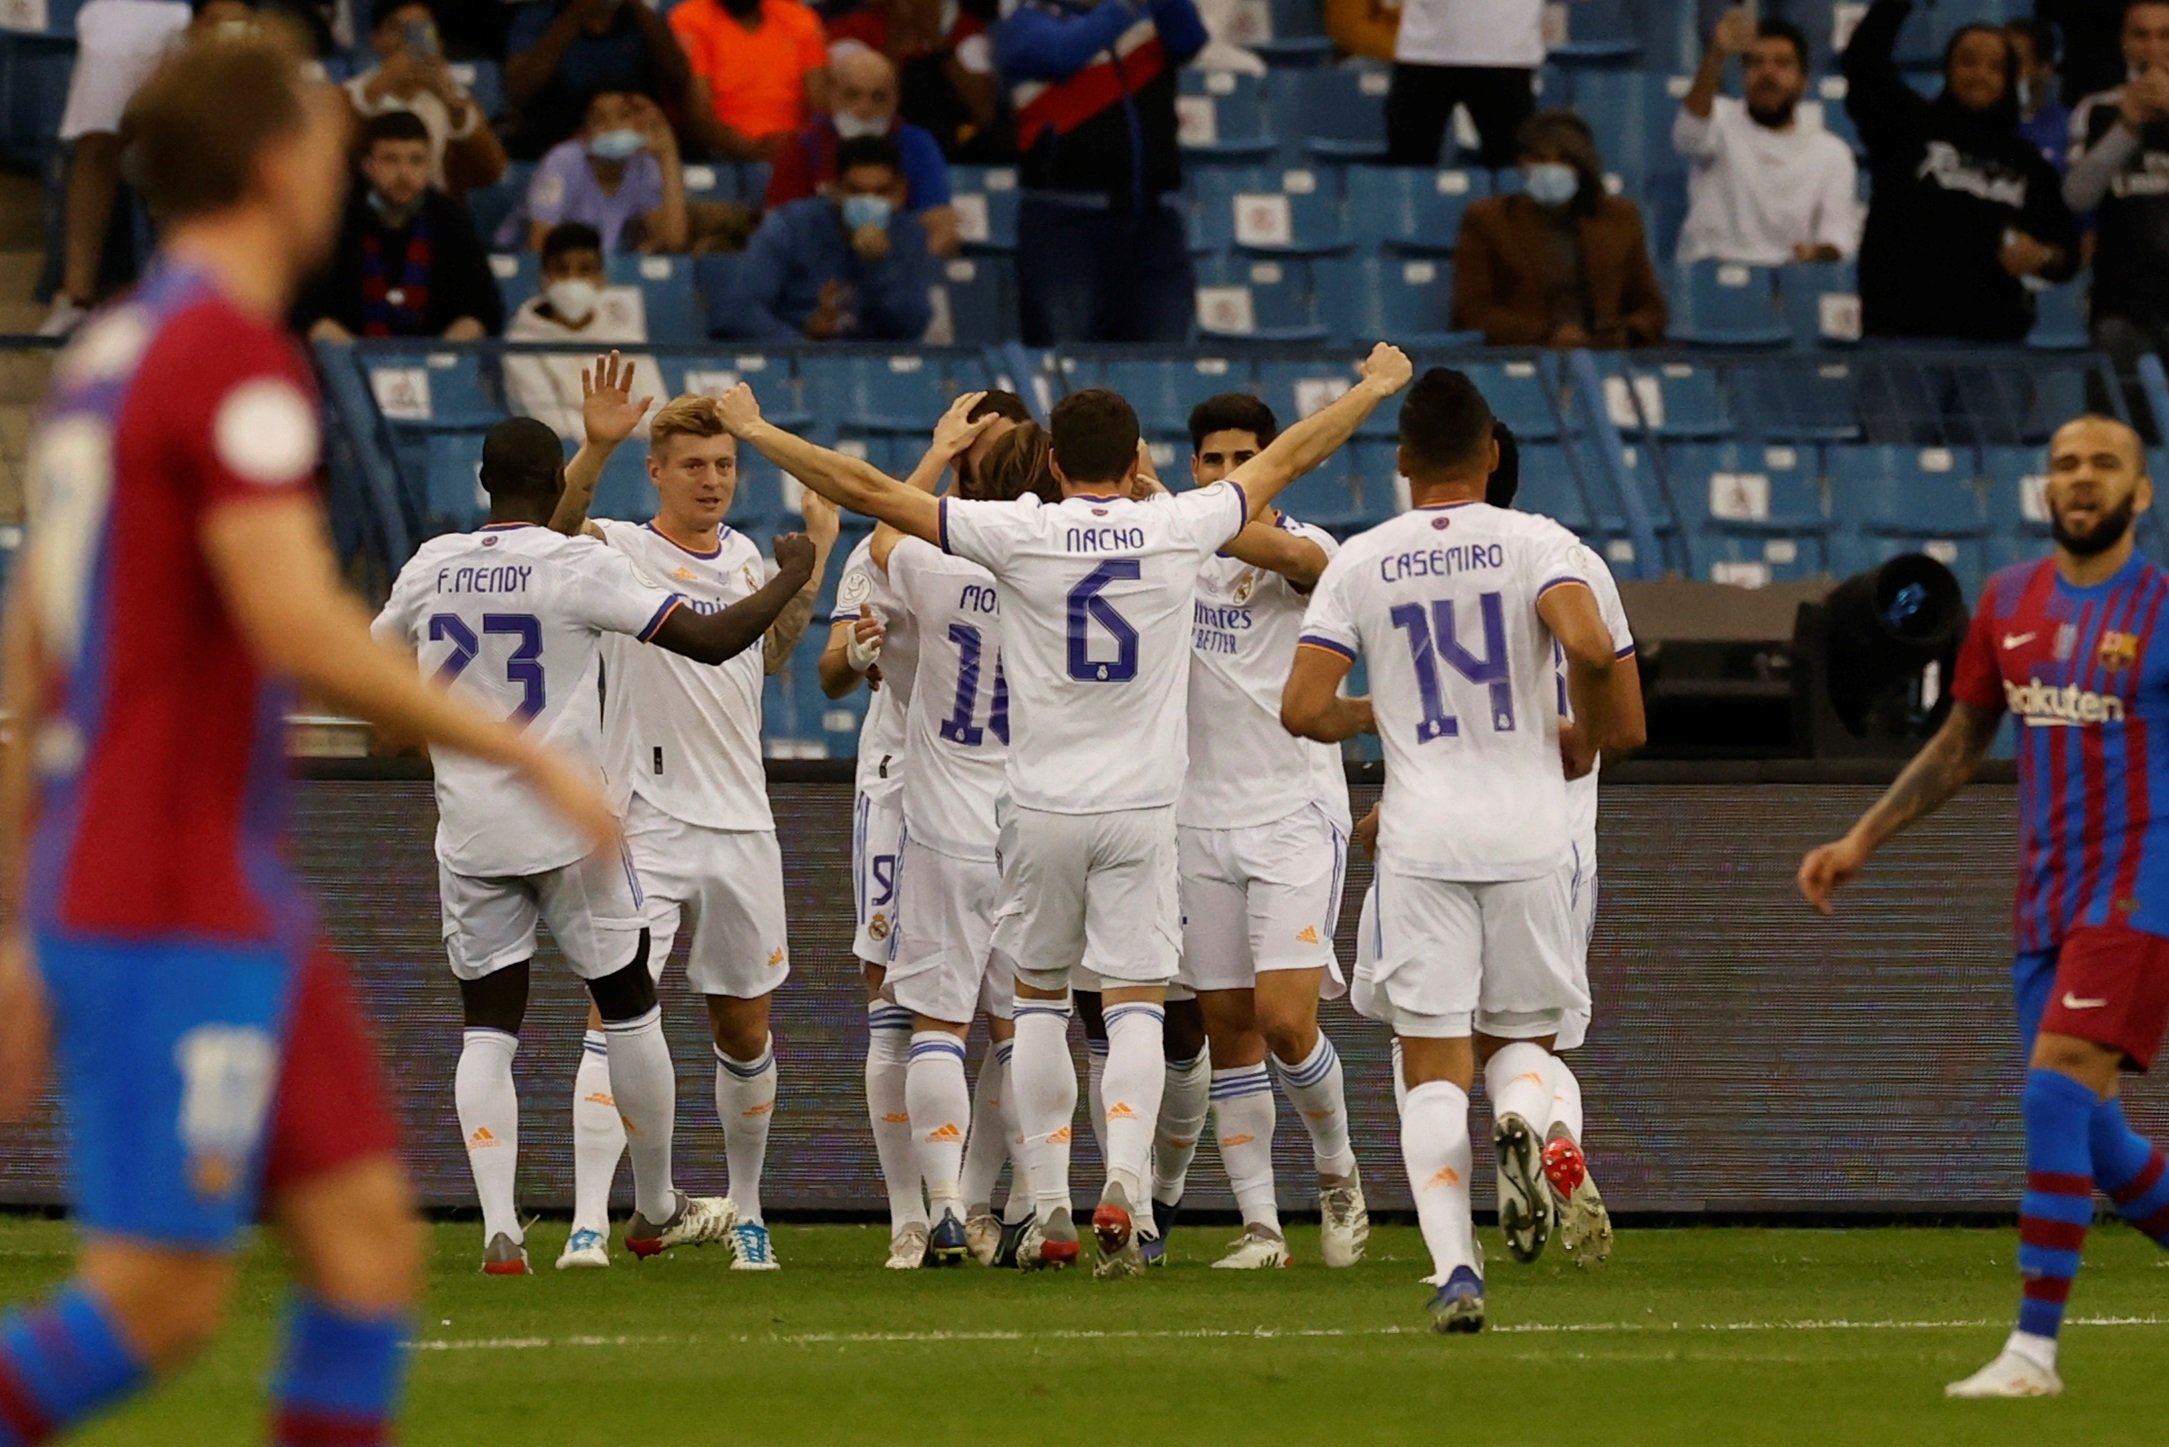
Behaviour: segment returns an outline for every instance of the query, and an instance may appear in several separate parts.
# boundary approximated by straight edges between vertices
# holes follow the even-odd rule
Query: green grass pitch
[[[1509,1262],[1495,1232],[1487,1232],[1491,1319],[1482,1337],[1437,1338],[1423,1330],[1420,1241],[1411,1227],[1380,1227],[1361,1266],[1334,1273],[1315,1265],[1315,1229],[1294,1231],[1295,1268],[1251,1275],[1206,1270],[1230,1230],[1184,1226],[1174,1237],[1175,1263],[1140,1282],[1098,1283],[1081,1270],[1029,1278],[975,1268],[906,1274],[880,1270],[886,1232],[873,1226],[779,1226],[780,1274],[731,1273],[722,1247],[575,1276],[549,1269],[566,1228],[545,1222],[529,1233],[538,1276],[515,1280],[480,1276],[478,1227],[438,1225],[401,1439],[408,1444],[517,1444],[521,1447],[673,1447],[677,1444],[1097,1444],[1465,1443],[1664,1444],[2160,1444],[2169,1440],[2169,1257],[2121,1227],[2103,1226],[2089,1247],[2064,1345],[2065,1398],[2054,1402],[1946,1403],[1941,1385],[1985,1363],[2003,1339],[2016,1297],[2011,1230],[1626,1230],[1610,1267],[1584,1275],[1553,1254],[1527,1269]],[[282,1285],[275,1251],[252,1254],[229,1333],[204,1362],[80,1439],[85,1445],[256,1443]],[[0,1289],[11,1302],[42,1291],[66,1274],[71,1233],[60,1223],[0,1221]]]

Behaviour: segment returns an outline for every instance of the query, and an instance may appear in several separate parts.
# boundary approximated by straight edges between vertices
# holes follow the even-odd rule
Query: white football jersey
[[[616,639],[606,645],[604,703],[605,766],[621,813],[636,794],[672,818],[700,827],[725,830],[772,830],[761,740],[765,650],[758,643],[717,666],[624,639]],[[680,592],[690,607],[707,614],[719,613],[766,585],[771,566],[746,536],[724,526],[714,552],[696,552],[679,546],[647,524],[596,519],[609,547],[631,560],[640,572]]]
[[[1030,495],[1011,502],[942,500],[943,550],[986,566],[1000,584],[1011,709],[1010,798],[1019,807],[1057,813],[1092,814],[1172,806],[1180,792],[1187,761],[1187,680],[1193,600],[1198,570],[1243,525],[1249,504],[1238,484],[1223,482],[1175,496],[1160,494],[1143,501],[1076,495],[1051,506]]]
[[[997,588],[991,573],[976,563],[948,555],[922,540],[906,537],[888,555],[888,586],[916,622],[918,643],[915,673],[907,691],[906,751],[912,763],[902,791],[905,826],[910,840],[956,858],[992,862],[995,858],[995,807],[1007,764],[1010,724],[1009,695],[1001,657],[1002,634]]]
[[[895,796],[902,789],[905,741],[905,700],[897,685],[900,680],[907,690],[914,662],[916,634],[909,614],[899,605],[880,570],[871,561],[871,537],[862,538],[848,556],[841,573],[830,625],[859,618],[861,605],[869,607],[885,627],[883,649],[878,665],[883,684],[871,692],[858,740],[855,776],[857,793],[878,801]]]
[[[1280,723],[1281,701],[1309,600],[1281,575],[1217,554],[1200,571],[1195,597],[1188,699],[1190,764],[1176,816],[1181,826],[1231,830],[1275,821],[1315,802],[1347,830],[1350,812],[1342,754],[1338,747],[1292,737]],[[1330,562],[1340,546],[1330,533],[1281,515],[1278,526],[1319,545]]]
[[[436,677],[494,718],[525,721],[527,732],[603,777],[599,684],[605,635],[648,639],[682,598],[640,575],[629,560],[588,537],[568,537],[533,524],[507,524],[431,539],[405,564],[371,630],[379,639],[401,643],[417,652],[424,677]],[[440,820],[435,844],[440,861],[455,874],[485,878],[528,876],[567,866],[590,853],[590,845],[504,766],[440,749],[432,756]]]
[[[1348,541],[1321,578],[1303,626],[1302,642],[1363,660],[1387,767],[1379,849],[1399,873],[1466,883],[1538,878],[1559,868],[1570,857],[1565,782],[1558,747],[1557,675],[1552,635],[1536,611],[1540,594],[1558,584],[1587,584],[1577,539],[1551,520],[1471,502],[1411,510]]]
[[[1615,659],[1632,660],[1636,647],[1615,579],[1599,554],[1583,545],[1576,552],[1614,645]],[[1570,839],[1575,845],[1585,869],[1595,862],[1598,803],[1598,769],[1593,768],[1587,776],[1567,782]],[[1562,717],[1573,717],[1566,689],[1564,654],[1554,643],[1554,659],[1559,678],[1558,705]]]

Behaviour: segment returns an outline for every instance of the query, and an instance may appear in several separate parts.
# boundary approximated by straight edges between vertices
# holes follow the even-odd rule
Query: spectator
[[[1154,0],[1134,10],[1129,0],[1104,0],[1093,9],[1074,9],[1063,0],[1025,0],[997,27],[995,43],[1001,72],[1012,92],[1022,158],[1017,261],[1023,340],[1032,346],[1088,342],[1182,342],[1189,334],[1196,301],[1185,230],[1176,114],[1177,70],[1201,51],[1209,38],[1191,0]]]
[[[2079,229],[2061,198],[2058,177],[2018,131],[2016,53],[2001,29],[1975,24],[1956,29],[1945,50],[1943,92],[1930,101],[1908,87],[1892,60],[1893,45],[1912,6],[1908,0],[1875,0],[1853,35],[1842,61],[1849,88],[1846,103],[1867,151],[1873,187],[1859,256],[1863,331],[1870,338],[1940,338],[1986,342],[2019,342],[2033,324],[2025,279],[2068,280],[2078,266]]]
[[[831,48],[854,41],[887,56],[900,75],[900,116],[934,135],[950,161],[980,163],[1009,159],[1014,145],[1001,110],[993,47],[984,19],[953,0],[869,0],[828,25]]]
[[[1632,201],[1607,195],[1594,138],[1585,122],[1568,110],[1547,110],[1524,122],[1517,146],[1525,193],[1481,199],[1466,210],[1455,253],[1453,323],[1456,328],[1479,331],[1494,345],[1612,348],[1653,344],[1663,337],[1668,313],[1649,258],[1640,211]]]
[[[2062,172],[2070,143],[2071,108],[2062,101],[2057,73],[2057,37],[2054,28],[2039,20],[2027,18],[2008,21],[2003,27],[2006,38],[2017,52],[2018,77],[2017,92],[2021,136],[2032,142],[2055,171]]]
[[[515,114],[508,140],[515,155],[534,160],[581,130],[591,98],[604,91],[646,95],[669,110],[689,104],[693,79],[684,53],[658,9],[639,0],[534,0],[517,8],[510,28],[505,76],[507,96]]]
[[[668,23],[687,56],[694,79],[688,128],[714,157],[730,160],[770,160],[785,138],[825,107],[826,44],[820,19],[798,0],[686,0],[670,12]]]
[[[247,0],[191,0],[185,4],[160,0],[92,0],[76,15],[77,53],[57,135],[73,145],[64,208],[61,281],[50,312],[38,331],[44,336],[62,336],[70,332],[102,297],[106,248],[120,185],[119,124],[125,105],[168,47],[185,33],[250,22],[253,13]]]
[[[448,69],[431,0],[383,0],[369,40],[380,64],[352,78],[345,87],[355,110],[363,120],[393,111],[406,111],[421,118],[430,135],[433,186],[454,196],[495,183],[504,173],[508,159],[486,116]]]
[[[504,331],[507,342],[555,343],[569,349],[560,355],[508,354],[503,363],[508,397],[516,411],[545,422],[565,439],[576,443],[584,439],[582,374],[585,361],[603,349],[647,343],[648,334],[637,293],[608,290],[601,238],[593,226],[573,221],[551,229],[541,249],[541,289],[515,312]],[[627,358],[651,390],[662,374],[650,358]]]
[[[1745,8],[1733,7],[1723,14],[1673,127],[1673,147],[1691,164],[1688,211],[1676,254],[1683,264],[1709,259],[1765,266],[1849,258],[1857,250],[1860,222],[1856,197],[1857,165],[1849,146],[1820,125],[1803,124],[1796,111],[1807,90],[1808,58],[1805,36],[1781,19],[1757,22]],[[1744,56],[1744,101],[1717,95],[1725,63],[1734,55]]]
[[[2124,14],[2123,52],[2131,77],[2126,83],[2082,100],[2073,122],[2074,156],[2063,186],[2064,200],[2077,212],[2093,211],[2095,222],[2091,324],[2094,344],[2113,358],[2120,375],[2129,376],[2141,355],[2169,351],[2169,0],[2136,0]]]
[[[526,204],[529,246],[539,251],[551,229],[564,222],[582,221],[599,231],[606,252],[636,250],[652,253],[684,251],[689,237],[682,164],[674,134],[658,106],[645,96],[605,91],[592,98],[581,133],[553,148],[541,161],[531,181]]]
[[[1514,165],[1519,129],[1535,110],[1535,76],[1547,53],[1542,31],[1543,0],[1404,0],[1385,108],[1389,164],[1434,167],[1441,163],[1441,153],[1455,108],[1465,106],[1479,136],[1481,164],[1496,170]]]
[[[901,158],[894,140],[878,136],[847,139],[840,144],[836,181],[820,196],[793,201],[768,213],[740,265],[741,325],[733,334],[776,343],[840,339],[910,341],[920,338],[931,320],[930,289],[935,277],[922,226],[902,205],[904,186]]]
[[[453,342],[497,334],[503,323],[502,302],[483,247],[465,207],[430,186],[430,136],[424,123],[409,112],[388,112],[366,122],[360,166],[364,182],[350,199],[330,266],[307,290],[297,312],[311,339],[347,341],[359,337],[440,337]]]
[[[785,140],[776,155],[764,204],[771,209],[812,195],[835,177],[838,144],[847,137],[890,136],[899,147],[906,186],[905,209],[920,218],[933,255],[954,256],[961,245],[956,211],[952,205],[947,163],[935,138],[923,128],[902,122],[898,114],[898,71],[885,56],[852,41],[833,48],[829,66],[829,91],[834,110]]]
[[[2121,21],[2129,0],[2036,0],[2032,10],[2038,19],[2054,26],[2062,38],[2062,101],[2073,108],[2085,97],[2120,84],[2125,77],[2124,61],[2120,52]]]

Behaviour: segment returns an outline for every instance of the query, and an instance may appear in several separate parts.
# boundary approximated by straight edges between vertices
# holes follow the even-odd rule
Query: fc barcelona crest
[[[2097,653],[2097,661],[2104,670],[2113,671],[2135,665],[2139,641],[2137,635],[2110,630],[2103,633]]]

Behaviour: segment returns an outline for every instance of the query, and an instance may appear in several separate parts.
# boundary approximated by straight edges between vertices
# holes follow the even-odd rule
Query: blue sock
[[[276,1447],[372,1447],[387,1442],[403,1379],[403,1339],[407,1323],[403,1312],[369,1317],[344,1314],[305,1294],[295,1299],[286,1323],[286,1349],[274,1386]]]
[[[2169,1247],[2169,1161],[2159,1147],[2130,1128],[2119,1099],[2112,1098],[2097,1105],[2091,1119],[2090,1137],[2094,1179],[2127,1221],[2158,1244]]]
[[[2019,1264],[2024,1286],[2017,1330],[2028,1335],[2051,1339],[2057,1337],[2093,1213],[2093,1175],[2090,1127],[2097,1100],[2091,1088],[2059,1072],[2034,1067],[2028,1074],[2023,1097],[2028,1173],[2026,1191],[2021,1204]]]
[[[72,1283],[42,1305],[12,1313],[0,1327],[0,1447],[23,1447],[62,1432],[135,1391],[148,1377],[147,1365],[117,1334],[102,1303],[82,1284]]]

